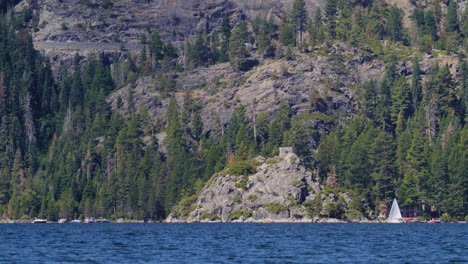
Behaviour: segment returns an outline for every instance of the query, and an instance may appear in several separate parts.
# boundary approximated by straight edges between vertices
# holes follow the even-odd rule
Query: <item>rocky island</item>
[[[293,153],[292,148],[288,147],[281,147],[278,156],[267,159],[260,157],[244,163],[233,163],[220,173],[215,175],[199,193],[198,196],[182,200],[165,221],[170,222],[208,222],[212,221],[233,222],[316,222],[326,217],[328,221],[337,221],[341,220],[354,221],[365,221],[372,217],[367,207],[349,191],[327,188],[322,185],[313,173],[306,169],[297,155]]]

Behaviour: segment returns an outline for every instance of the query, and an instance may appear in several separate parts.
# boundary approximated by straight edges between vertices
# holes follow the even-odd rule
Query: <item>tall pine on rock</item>
[[[291,23],[292,23],[294,27],[296,32],[299,32],[299,45],[302,45],[303,36],[303,32],[304,32],[307,25],[307,22],[308,12],[307,12],[305,0],[296,0],[293,2],[293,6],[291,12]]]

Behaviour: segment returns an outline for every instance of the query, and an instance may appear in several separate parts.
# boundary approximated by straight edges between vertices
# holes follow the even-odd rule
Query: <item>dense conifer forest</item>
[[[398,197],[402,206],[426,204],[425,217],[444,214],[454,219],[464,219],[468,214],[468,130],[466,126],[468,99],[468,64],[466,59],[468,28],[468,7],[459,18],[455,0],[447,1],[447,11],[443,12],[435,6],[416,8],[411,16],[412,28],[403,27],[403,10],[382,1],[327,0],[326,7],[313,14],[308,13],[303,0],[296,0],[283,24],[260,16],[253,21],[231,22],[227,15],[220,27],[203,33],[177,46],[162,40],[156,31],[141,37],[145,47],[138,56],[128,55],[126,61],[99,54],[86,58],[76,55],[72,67],[54,79],[49,60],[34,49],[28,26],[29,13],[13,14],[10,1],[1,1],[0,34],[0,217],[14,219],[38,217],[54,220],[61,218],[75,219],[86,216],[151,220],[162,220],[181,199],[191,197],[216,173],[227,165],[246,166],[246,161],[257,156],[272,157],[280,146],[292,146],[308,168],[330,187],[346,189],[353,192],[378,213],[381,205]],[[311,113],[296,113],[286,101],[273,115],[258,112],[254,119],[246,106],[241,105],[236,108],[227,126],[205,133],[201,115],[201,105],[193,97],[190,90],[183,90],[174,77],[179,72],[226,62],[238,71],[250,71],[258,62],[254,58],[294,60],[295,54],[320,52],[323,46],[344,43],[360,50],[369,50],[385,63],[386,71],[383,81],[368,81],[357,84],[355,113],[344,118],[321,114],[322,103],[320,96],[311,96]],[[128,115],[124,116],[113,110],[105,99],[113,92],[143,76],[155,75],[160,81],[157,89],[170,99],[166,116],[157,122],[151,122],[147,109],[135,104],[131,95],[118,101],[128,104]],[[434,53],[453,54],[460,62],[460,79],[452,75],[448,65],[437,65],[423,76],[416,58],[413,62],[412,76],[410,81],[395,66],[409,53],[416,54]],[[330,131],[317,131],[304,124],[318,117],[330,124]],[[179,105],[173,95],[177,91],[185,92],[183,104]],[[164,142],[159,142],[156,134],[162,132],[168,134]],[[309,137],[320,138],[319,146],[312,146]],[[251,43],[255,48],[247,49],[245,43]]]

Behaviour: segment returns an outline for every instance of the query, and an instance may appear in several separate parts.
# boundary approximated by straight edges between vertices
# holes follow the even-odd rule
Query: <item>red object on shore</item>
[[[433,218],[428,222],[431,223],[441,223],[440,218]]]
[[[323,220],[318,223],[326,223],[328,222]]]

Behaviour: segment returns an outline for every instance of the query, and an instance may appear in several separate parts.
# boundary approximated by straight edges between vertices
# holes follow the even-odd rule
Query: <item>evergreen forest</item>
[[[247,166],[249,160],[258,156],[273,157],[281,146],[291,146],[309,169],[328,187],[349,190],[372,208],[377,216],[382,204],[388,204],[397,196],[402,207],[426,204],[424,217],[444,215],[456,221],[468,218],[468,130],[466,126],[468,101],[468,64],[467,60],[468,8],[457,16],[457,2],[452,0],[443,1],[447,9],[441,10],[438,5],[418,6],[410,16],[411,28],[403,25],[404,10],[383,1],[327,0],[325,8],[309,14],[304,0],[296,0],[282,22],[258,16],[254,21],[233,21],[225,15],[221,27],[206,30],[178,45],[165,40],[155,31],[140,37],[145,48],[137,54],[129,52],[124,59],[99,53],[86,57],[75,54],[71,67],[65,67],[58,76],[53,73],[50,60],[35,49],[30,32],[30,13],[15,14],[10,7],[16,2],[3,0],[0,7],[0,218],[16,219],[45,218],[50,220],[92,217],[105,217],[110,219],[163,220],[182,199],[191,199],[213,175],[228,166]],[[314,54],[336,43],[343,43],[359,50],[367,50],[386,64],[383,81],[372,80],[356,84],[354,90],[355,110],[344,118],[321,113],[323,101],[311,95],[312,111],[298,114],[286,100],[274,113],[259,112],[253,118],[246,105],[237,105],[228,123],[224,126],[218,119],[218,128],[207,133],[201,115],[202,105],[176,80],[177,73],[228,62],[236,71],[249,72],[262,60],[294,60],[297,53]],[[159,84],[156,89],[169,99],[165,116],[153,121],[146,107],[135,102],[131,94],[117,103],[128,105],[127,115],[114,110],[106,99],[115,91],[146,76],[155,76]],[[417,59],[413,60],[410,80],[397,69],[397,65],[408,54],[452,55],[458,59],[459,69],[456,77],[448,65],[433,65],[431,72],[422,72]],[[306,125],[319,118],[328,124],[329,129],[320,132]],[[175,98],[176,91],[185,93],[182,103]],[[166,136],[162,142],[156,135],[164,132]]]

